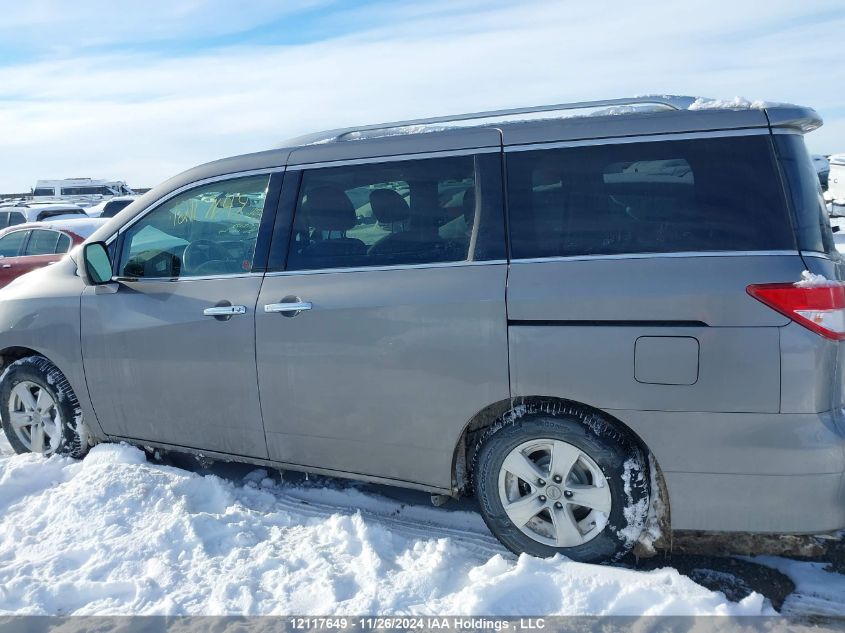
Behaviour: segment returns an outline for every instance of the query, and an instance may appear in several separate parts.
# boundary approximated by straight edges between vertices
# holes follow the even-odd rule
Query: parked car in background
[[[325,132],[294,141],[288,147],[209,162],[165,181],[96,232],[71,256],[0,292],[0,417],[15,451],[82,456],[95,442],[112,441],[417,488],[442,497],[474,494],[490,530],[512,551],[593,562],[612,560],[673,530],[771,534],[832,533],[845,529],[845,389],[845,263],[837,254],[804,135],[823,124],[814,110],[797,106],[691,108],[691,97],[645,97],[472,114]]]
[[[845,205],[845,154],[835,154],[830,156],[829,161],[829,172],[827,192],[825,198],[841,205]]]
[[[84,218],[88,217],[83,208],[77,205],[68,203],[59,203],[30,202],[11,206],[0,206],[0,229],[28,222],[36,222],[77,217]]]
[[[115,216],[119,212],[138,198],[135,194],[130,196],[118,196],[99,203],[91,207],[86,208],[85,211],[89,216],[94,217],[110,218]]]
[[[829,161],[827,157],[823,155],[812,155],[811,157],[822,187],[825,191],[828,187],[828,182],[830,167]]]
[[[106,221],[87,217],[78,219],[63,219],[46,222],[33,222],[20,224],[0,230],[0,287],[5,286],[14,279],[28,272],[58,261],[74,246],[81,243]]]

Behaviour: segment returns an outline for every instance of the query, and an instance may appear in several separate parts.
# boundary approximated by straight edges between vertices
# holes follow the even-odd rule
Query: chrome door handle
[[[265,313],[298,313],[298,312],[312,309],[312,303],[309,302],[300,301],[296,302],[289,302],[266,304],[264,308]]]
[[[3,263],[2,268],[7,269],[5,268],[10,268],[13,266],[10,264],[4,264]]]
[[[210,307],[203,310],[203,315],[216,317],[223,316],[228,316],[244,314],[246,313],[246,307],[242,305],[232,305],[228,306],[220,306]]]

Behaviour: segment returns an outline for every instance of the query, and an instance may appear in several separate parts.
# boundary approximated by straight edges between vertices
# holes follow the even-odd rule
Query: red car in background
[[[56,262],[75,246],[81,243],[106,221],[94,218],[73,219],[26,223],[14,225],[0,231],[0,288],[23,274]]]

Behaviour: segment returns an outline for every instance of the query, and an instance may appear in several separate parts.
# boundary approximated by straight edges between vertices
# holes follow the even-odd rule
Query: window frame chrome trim
[[[245,278],[263,276],[265,272],[247,272],[243,273],[238,273],[219,275],[212,275],[181,277],[151,277],[147,278],[143,277],[139,277],[113,276],[110,281],[124,283],[170,283],[186,281],[200,281],[215,280],[237,278]]]
[[[286,166],[287,171],[303,171],[307,170],[358,165],[379,164],[393,162],[402,162],[412,160],[422,160],[473,155],[491,153],[499,153],[503,150],[501,145],[485,146],[477,148],[454,150],[445,150],[362,158],[332,160],[309,163],[294,163]]]
[[[656,133],[647,135],[619,136],[575,140],[525,143],[504,146],[503,153],[562,148],[624,144],[648,142],[661,142],[679,140],[688,140],[729,137],[770,135],[772,131],[767,127],[751,127],[728,130],[720,130],[693,132]]]
[[[562,262],[606,260],[648,259],[668,258],[731,257],[766,256],[798,256],[802,254],[796,250],[729,251],[696,251],[641,253],[590,255],[556,256],[545,257],[512,259],[510,264],[522,264],[552,262]]]
[[[374,271],[384,271],[407,270],[438,268],[447,268],[471,266],[503,265],[507,265],[508,261],[504,259],[498,260],[468,261],[465,260],[456,262],[437,262],[421,264],[405,264],[381,266],[364,266],[339,268],[328,268],[304,270],[296,270],[274,271],[265,273],[266,277],[319,274],[342,273],[350,273]]]

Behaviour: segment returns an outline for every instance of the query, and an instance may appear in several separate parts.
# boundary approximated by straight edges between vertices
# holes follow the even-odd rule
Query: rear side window
[[[33,196],[54,196],[55,192],[54,188],[36,188],[33,192]]]
[[[54,254],[56,251],[57,243],[60,235],[57,231],[40,230],[36,229],[31,232],[31,236],[25,248],[23,255],[28,256]]]
[[[299,199],[296,207],[287,268],[293,270],[404,265],[498,259],[504,258],[504,234],[500,188],[500,163],[497,155],[489,154],[478,156],[463,156],[336,167],[305,171],[301,181]],[[482,182],[497,182],[497,187],[482,187]]]
[[[18,212],[10,212],[8,215],[8,225],[10,226],[25,223],[26,219],[22,213]]]
[[[0,212],[0,229],[4,228],[9,226],[9,221],[10,213],[8,212]]]
[[[26,230],[19,230],[8,234],[0,238],[0,256],[5,257],[15,257],[19,255],[21,247],[28,233]]]
[[[620,144],[512,152],[507,157],[511,245],[513,258],[703,251],[788,250],[796,248],[779,181],[769,136],[752,136]]]
[[[836,250],[820,183],[811,158],[806,149],[803,137],[795,134],[776,134],[775,139],[778,156],[782,166],[793,207],[798,245],[801,250],[835,254]]]

